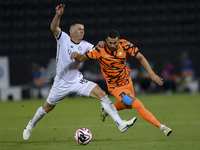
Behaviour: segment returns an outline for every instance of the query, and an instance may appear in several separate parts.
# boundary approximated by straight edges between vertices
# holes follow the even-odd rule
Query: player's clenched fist
[[[73,52],[70,57],[71,60],[75,59],[78,55],[78,52]]]

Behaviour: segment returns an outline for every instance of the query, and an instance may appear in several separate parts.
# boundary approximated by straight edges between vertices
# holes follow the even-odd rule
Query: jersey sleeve
[[[92,60],[93,59],[98,59],[97,55],[98,57],[97,53],[98,54],[96,49],[94,49],[96,48],[92,49],[88,51],[85,53],[88,58]]]
[[[86,45],[85,52],[83,53],[87,53],[86,52],[93,49],[94,45],[90,43],[85,41]]]
[[[69,35],[66,33],[60,30],[60,32],[58,36],[57,37],[55,36],[56,39],[58,43],[62,43],[64,40],[69,39],[70,39]]]
[[[122,40],[122,44],[125,51],[126,51],[133,57],[134,57],[138,54],[139,50],[135,45],[126,40]]]

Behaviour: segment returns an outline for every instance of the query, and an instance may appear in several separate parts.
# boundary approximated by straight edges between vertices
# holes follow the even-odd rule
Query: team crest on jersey
[[[118,53],[119,56],[122,56],[123,54],[122,50],[121,52],[120,50]]]
[[[82,47],[80,46],[79,45],[78,50],[82,50]]]

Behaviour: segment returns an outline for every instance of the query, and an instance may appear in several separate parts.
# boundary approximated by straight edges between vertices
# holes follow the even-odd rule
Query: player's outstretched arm
[[[59,26],[60,24],[60,19],[62,15],[64,12],[64,10],[65,4],[61,4],[59,5],[54,9],[56,9],[56,13],[54,18],[51,24],[51,29],[55,36],[57,37],[59,35],[60,31],[61,30]]]
[[[162,84],[163,86],[163,79],[156,75],[152,69],[151,68],[148,62],[144,56],[140,53],[138,53],[135,58],[138,59],[148,72],[152,80],[153,81],[157,83],[157,84],[161,86]]]
[[[75,59],[77,61],[81,62],[85,61],[89,59],[86,55],[86,54],[81,55],[79,54],[77,53],[79,52],[73,52],[70,56],[71,61],[72,60]]]

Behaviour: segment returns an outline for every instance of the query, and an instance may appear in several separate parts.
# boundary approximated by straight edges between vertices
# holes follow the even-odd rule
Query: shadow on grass
[[[48,143],[46,144],[51,143],[64,143],[68,142],[70,143],[76,141],[72,138],[69,138],[65,140],[56,140],[55,138],[51,140],[31,140],[23,141],[25,140],[17,141],[0,141],[0,143],[4,144],[8,143],[7,144],[11,143],[9,144],[31,144],[35,143],[33,144]],[[155,140],[153,139],[144,138],[138,139],[139,138],[133,139],[115,139],[108,138],[104,139],[92,139],[92,142],[97,142],[97,143],[106,141],[104,142],[106,142],[110,141],[108,142],[116,142],[131,141],[140,142],[144,141],[142,142],[147,141],[157,141],[155,142],[162,141],[167,141],[164,139],[158,139],[160,140],[156,139]]]
[[[30,140],[24,141],[26,140],[14,141],[0,141],[0,143],[4,144],[8,143],[7,144],[11,143],[9,144],[33,144],[33,143],[35,144],[46,143],[46,144],[54,142],[55,143],[64,143],[68,142],[69,143],[74,142],[76,141],[72,138],[69,138],[65,140],[58,140],[54,139],[50,140]],[[116,141],[108,138],[106,139],[92,139],[93,142],[97,142],[110,141]]]

